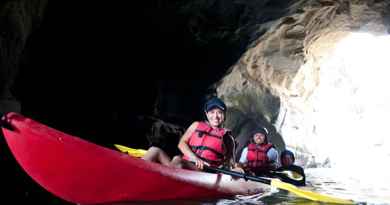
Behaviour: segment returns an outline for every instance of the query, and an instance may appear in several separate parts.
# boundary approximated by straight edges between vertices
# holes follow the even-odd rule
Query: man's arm
[[[239,163],[244,164],[248,163],[247,162],[247,157],[248,149],[249,148],[245,147],[242,152],[239,160]]]
[[[279,159],[279,155],[276,149],[272,147],[272,148],[269,149],[267,153],[267,156],[270,162],[271,167],[274,169],[278,168],[279,167],[280,167]]]

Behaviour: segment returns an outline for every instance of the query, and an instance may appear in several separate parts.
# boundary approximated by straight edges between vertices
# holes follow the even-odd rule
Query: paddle
[[[279,175],[283,175],[288,177],[293,180],[300,181],[302,181],[304,177],[299,173],[295,171],[291,170],[284,170],[280,171],[270,171],[270,173],[277,176]]]
[[[122,152],[127,153],[132,156],[137,157],[142,157],[147,151],[143,149],[136,149],[127,147],[122,145],[116,144],[114,144],[115,147]]]
[[[303,176],[296,172],[291,170],[284,170],[282,171],[272,171],[271,174],[278,176],[282,175],[285,177],[290,179],[290,181],[293,181],[297,183],[295,184],[301,184],[302,180],[303,180]],[[115,147],[122,152],[127,153],[132,156],[137,157],[142,157],[147,151],[143,149],[136,149],[121,145],[117,144],[114,144]]]
[[[231,176],[236,177],[242,178],[246,180],[250,180],[270,185],[280,189],[286,190],[292,192],[301,197],[315,201],[328,203],[343,204],[356,204],[351,200],[342,199],[322,194],[313,192],[308,190],[304,190],[297,187],[289,183],[283,182],[278,179],[267,178],[254,176],[239,172],[227,170],[219,168],[207,166],[204,166],[205,171],[209,171],[226,174]],[[132,156],[138,157],[142,157],[146,152],[146,150],[140,149],[135,149],[127,147],[122,145],[114,144],[117,149],[123,152],[127,153]]]
[[[236,177],[242,178],[246,180],[250,180],[270,185],[280,189],[286,190],[292,192],[301,197],[315,201],[328,203],[345,204],[356,204],[351,200],[342,199],[322,194],[313,192],[308,190],[304,190],[297,187],[291,184],[283,182],[278,179],[266,178],[248,175],[248,174],[232,171],[214,167],[205,166],[204,169],[210,171],[226,174],[231,176]]]

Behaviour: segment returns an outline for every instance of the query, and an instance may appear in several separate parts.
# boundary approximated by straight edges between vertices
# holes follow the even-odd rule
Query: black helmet
[[[253,133],[253,135],[257,133],[261,133],[265,135],[267,138],[269,133],[268,131],[265,127],[261,127],[256,129],[255,129]]]
[[[262,133],[265,137],[265,138],[264,142],[267,143],[268,143],[268,134],[269,134],[268,130],[264,127],[259,127],[255,129],[249,134],[251,134],[249,140],[250,138],[250,142],[254,142],[253,137],[256,133]]]
[[[226,106],[224,102],[219,98],[218,97],[214,97],[212,98],[205,103],[204,110],[206,112],[210,111],[212,109],[217,107],[218,108],[222,110],[222,111],[226,111]]]

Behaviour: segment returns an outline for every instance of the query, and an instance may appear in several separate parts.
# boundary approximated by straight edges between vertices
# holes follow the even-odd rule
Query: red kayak
[[[137,201],[148,201],[182,199],[206,199],[237,195],[244,195],[264,192],[269,186],[261,183],[239,179],[232,179],[230,175],[201,172],[168,167],[124,154],[116,150],[103,147],[74,136],[59,131],[16,113],[8,113],[6,117],[10,128],[1,128],[10,149],[18,162],[28,175],[45,189],[58,197],[70,202],[78,204],[92,204]]]

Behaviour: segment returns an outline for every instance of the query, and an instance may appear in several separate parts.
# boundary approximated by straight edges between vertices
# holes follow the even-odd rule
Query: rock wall
[[[247,124],[255,124],[259,126],[274,127],[275,132],[280,135],[273,135],[271,141],[281,146],[285,145],[297,154],[298,163],[307,166],[331,166],[332,159],[328,156],[329,150],[321,144],[326,136],[318,135],[318,127],[322,123],[312,117],[318,112],[319,106],[318,94],[321,82],[323,78],[322,73],[329,68],[324,65],[333,54],[339,42],[353,32],[368,32],[376,34],[387,34],[389,22],[389,4],[385,1],[300,1],[289,6],[290,10],[295,12],[275,20],[258,25],[259,30],[266,24],[269,29],[261,36],[252,42],[240,59],[230,68],[230,72],[218,83],[217,90],[219,95],[226,101],[231,110],[230,115],[234,117],[227,125],[233,127],[242,142],[246,136],[241,128]],[[249,125],[245,130],[251,129]],[[298,4],[300,9],[295,9]],[[347,136],[337,136],[341,138]]]
[[[11,88],[18,72],[18,68],[26,42],[29,36],[39,25],[42,19],[47,2],[47,0],[41,0],[25,1],[21,0],[17,1],[9,0],[5,0],[0,3],[0,113],[12,111],[20,111],[20,104],[11,93]]]

